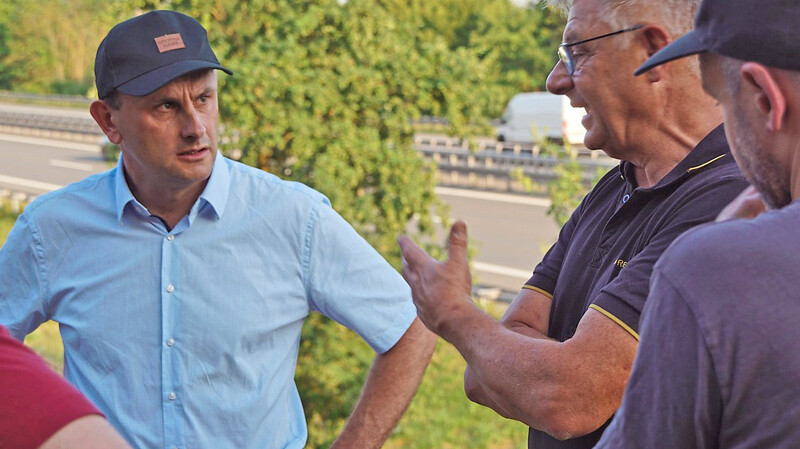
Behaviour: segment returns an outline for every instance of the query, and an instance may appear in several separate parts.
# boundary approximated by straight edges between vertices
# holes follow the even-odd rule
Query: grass
[[[486,408],[470,402],[464,395],[462,383],[465,362],[455,348],[446,342],[440,341],[420,387],[408,410],[385,445],[385,449],[507,449],[524,447],[527,429],[523,424],[505,419]],[[328,322],[315,314],[308,318],[301,347],[296,379],[305,405],[309,427],[309,449],[328,447],[342,426],[363,382],[368,365],[373,356],[372,350],[351,331]],[[44,358],[55,371],[63,372],[63,349],[57,323],[49,320],[25,338],[25,343]],[[17,215],[0,206],[0,248],[12,227]],[[487,312],[496,317],[502,314],[506,305],[490,302],[481,305]]]

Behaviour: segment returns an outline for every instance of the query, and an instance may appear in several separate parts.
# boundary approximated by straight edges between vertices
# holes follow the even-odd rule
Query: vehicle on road
[[[508,103],[497,127],[497,140],[502,141],[526,143],[539,143],[542,139],[574,145],[582,145],[585,131],[581,121],[586,111],[582,108],[573,108],[566,96],[552,94],[548,92],[531,92],[515,94]]]

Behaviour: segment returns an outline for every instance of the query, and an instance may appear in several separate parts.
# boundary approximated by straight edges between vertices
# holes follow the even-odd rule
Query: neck
[[[133,195],[150,213],[159,217],[165,221],[170,229],[174,228],[181,219],[187,215],[203,191],[208,181],[178,188],[174,186],[162,186],[145,183],[134,183],[126,171],[125,179]]]
[[[684,73],[689,67],[685,67],[681,73],[651,85],[651,89],[646,93],[652,100],[651,107],[642,116],[648,122],[640,124],[640,129],[646,129],[647,135],[637,145],[645,152],[635,155],[640,160],[630,160],[637,168],[637,181],[641,187],[651,187],[656,184],[690,153],[697,145],[705,137],[723,121],[721,108],[717,106],[715,100],[703,92],[699,78],[689,73]]]
[[[649,151],[638,159],[629,161],[635,165],[636,180],[639,186],[646,188],[654,186],[681,162],[719,123],[711,125],[686,127],[679,125],[662,127],[650,145],[646,145]]]

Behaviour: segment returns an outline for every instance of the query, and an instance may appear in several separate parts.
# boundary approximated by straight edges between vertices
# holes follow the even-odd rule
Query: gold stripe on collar
[[[726,155],[724,154],[719,156],[718,156],[708,161],[707,162],[697,166],[689,168],[686,173],[691,173],[691,172],[702,168],[724,157]]]

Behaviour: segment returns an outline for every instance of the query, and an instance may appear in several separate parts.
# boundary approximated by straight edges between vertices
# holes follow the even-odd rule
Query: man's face
[[[551,93],[567,95],[573,107],[584,107],[587,113],[581,122],[587,131],[584,142],[588,149],[602,149],[613,157],[626,158],[625,148],[630,147],[631,127],[636,123],[632,120],[638,116],[636,110],[642,102],[641,96],[637,96],[636,81],[632,75],[637,61],[623,50],[630,44],[625,40],[635,35],[636,30],[626,34],[613,36],[574,46],[568,48],[575,64],[574,74],[570,77],[562,63],[557,63],[548,77],[547,88]],[[604,14],[600,0],[576,0],[571,9],[563,36],[564,43],[574,42],[616,31],[603,21]],[[629,27],[635,24],[624,24]]]
[[[128,180],[133,183],[132,189],[159,188],[172,192],[195,188],[202,188],[210,175],[216,155],[218,115],[217,90],[217,76],[213,69],[178,78],[151,94],[140,97],[121,95],[121,108],[112,112],[112,120],[119,130],[119,141]]]
[[[783,207],[791,203],[791,195],[786,168],[778,161],[766,142],[764,129],[758,126],[759,121],[752,115],[753,110],[747,102],[748,96],[740,90],[737,94],[732,93],[724,75],[721,57],[710,53],[700,54],[700,64],[704,90],[722,105],[725,127],[725,131],[733,156],[747,179],[759,192],[767,205],[774,209]]]

